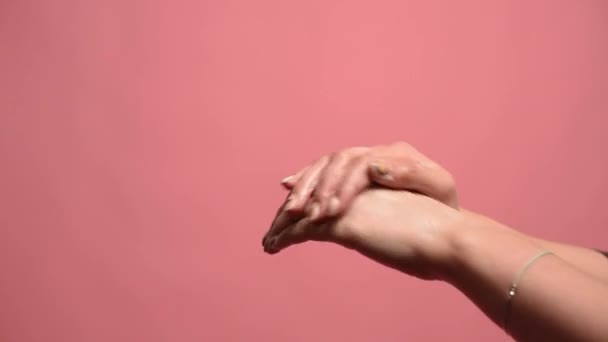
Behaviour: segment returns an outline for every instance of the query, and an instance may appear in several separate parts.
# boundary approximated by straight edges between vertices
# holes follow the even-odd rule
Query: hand
[[[294,214],[308,214],[311,220],[320,221],[326,218],[339,216],[348,206],[357,194],[375,184],[391,189],[408,190],[426,195],[458,209],[458,201],[454,181],[450,173],[408,144],[400,142],[387,146],[350,148],[333,154],[324,156],[311,165],[306,167],[294,175],[283,180],[282,184],[291,192],[285,209]]]
[[[461,212],[426,196],[405,191],[397,191],[382,189],[370,189],[363,192],[355,198],[350,207],[338,218],[321,222],[313,222],[307,217],[299,218],[289,213],[281,207],[264,242],[265,251],[274,254],[292,245],[311,240],[332,242],[355,250],[385,265],[423,279],[441,279],[444,267],[450,262],[452,249],[450,241],[455,230],[461,229],[464,216]]]

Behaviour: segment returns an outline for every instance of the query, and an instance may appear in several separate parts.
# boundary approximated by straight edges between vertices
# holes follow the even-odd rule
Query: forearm
[[[597,251],[592,249],[564,244],[535,238],[534,241],[547,250],[551,251],[568,263],[582,271],[608,284],[608,258]]]
[[[536,261],[529,269],[518,286],[517,294],[512,298],[512,308],[508,329],[509,333],[519,341],[589,341],[608,340],[608,326],[604,321],[608,314],[608,287],[605,283],[572,265],[557,254],[546,256]],[[528,237],[486,218],[468,213],[464,222],[468,225],[462,234],[454,234],[453,242],[454,254],[446,279],[467,296],[495,322],[501,326],[506,313],[507,293],[517,274],[530,258],[547,248],[542,242]]]
[[[553,252],[566,262],[586,273],[608,283],[608,258],[597,251],[589,248],[579,247],[532,237],[527,237],[544,249]],[[467,215],[475,215],[474,213],[462,210]]]

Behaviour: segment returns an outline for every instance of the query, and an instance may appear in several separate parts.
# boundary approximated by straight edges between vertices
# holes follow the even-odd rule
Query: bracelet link
[[[529,268],[529,267],[542,257],[553,253],[545,250],[532,257],[522,268],[519,272],[515,280],[512,284],[507,294],[508,295],[505,308],[505,312],[502,325],[505,332],[509,334],[508,326],[509,320],[511,316],[512,306],[513,299],[517,293],[518,285]]]

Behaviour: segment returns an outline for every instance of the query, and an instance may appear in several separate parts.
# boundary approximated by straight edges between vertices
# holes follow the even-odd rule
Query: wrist
[[[505,279],[511,279],[512,267],[516,267],[527,259],[530,255],[535,253],[542,247],[538,243],[517,231],[479,214],[461,209],[462,217],[446,237],[446,244],[448,251],[448,256],[441,269],[443,280],[457,287],[461,287],[465,283],[478,276],[478,271],[482,269],[492,269],[491,265],[499,266],[506,258],[514,263],[508,267],[496,267],[495,271],[504,274]]]

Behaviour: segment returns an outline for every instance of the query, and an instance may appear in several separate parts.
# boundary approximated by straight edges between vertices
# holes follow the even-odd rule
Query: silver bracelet
[[[517,294],[518,285],[529,268],[531,266],[539,259],[544,256],[554,254],[551,252],[546,250],[539,253],[530,259],[522,268],[519,272],[515,280],[512,284],[509,290],[506,304],[505,313],[503,320],[503,327],[504,331],[508,333],[508,325],[511,314],[513,297]]]

